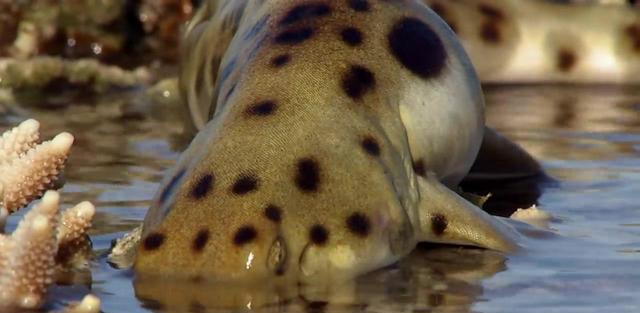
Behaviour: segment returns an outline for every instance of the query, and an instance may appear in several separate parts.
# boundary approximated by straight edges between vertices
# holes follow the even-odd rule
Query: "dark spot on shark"
[[[637,24],[632,24],[626,27],[625,29],[625,33],[629,38],[631,41],[632,48],[634,52],[640,54],[640,23],[635,23]]]
[[[209,240],[210,236],[210,233],[208,229],[201,229],[197,234],[193,242],[192,247],[193,251],[196,252],[201,252],[204,248]]]
[[[486,18],[482,25],[479,34],[481,39],[485,42],[489,44],[497,44],[503,41],[503,37],[501,25],[505,20],[505,16],[503,12],[499,9],[494,7],[487,4],[479,4],[478,9],[481,14]]]
[[[320,169],[319,165],[315,159],[309,158],[304,158],[299,160],[297,164],[297,170],[295,176],[295,182],[298,187],[301,191],[306,193],[318,191],[320,180]]]
[[[393,55],[403,66],[414,74],[426,79],[432,78],[438,76],[446,65],[447,54],[441,38],[426,24],[417,18],[407,17],[396,22],[388,36],[388,40],[391,52]]]
[[[424,177],[426,177],[426,169],[425,164],[423,159],[417,159],[419,160],[415,160],[412,165],[413,167],[414,172],[418,175]]]
[[[431,219],[431,224],[432,232],[437,236],[441,236],[445,231],[448,225],[448,224],[447,220],[445,216],[440,214],[435,214]]]
[[[480,32],[480,36],[486,43],[495,44],[502,42],[502,34],[499,23],[492,21],[486,21],[482,26]]]
[[[214,176],[209,173],[201,176],[191,190],[191,196],[196,199],[202,199],[208,194],[212,187],[214,182]]]
[[[160,196],[160,203],[165,203],[168,198],[175,188],[180,180],[185,176],[186,170],[184,169],[180,169],[177,173],[171,180],[163,190]]]
[[[371,227],[371,223],[368,217],[361,213],[354,213],[348,217],[346,221],[346,225],[349,230],[354,234],[361,237],[366,237],[370,233]]]
[[[251,192],[256,190],[258,187],[258,179],[251,175],[241,175],[236,181],[231,188],[231,192],[236,195],[244,195]]]
[[[251,242],[252,241],[257,237],[257,232],[255,228],[250,225],[246,225],[239,228],[236,233],[233,240],[234,244],[238,246],[244,245]]]
[[[308,3],[295,6],[283,17],[279,23],[282,26],[290,25],[303,20],[315,18],[325,16],[331,13],[332,8],[328,5],[323,3]]]
[[[358,12],[365,12],[370,10],[370,6],[368,1],[366,0],[349,0],[349,4],[350,8]]]
[[[373,156],[379,156],[381,151],[380,147],[377,141],[374,137],[370,136],[366,136],[362,141],[361,144],[366,153]]]
[[[313,226],[312,226],[309,232],[309,238],[312,243],[316,245],[322,246],[323,245],[328,241],[329,235],[327,230],[324,226],[317,224]]]
[[[559,70],[563,72],[569,72],[574,68],[578,61],[577,54],[576,56],[575,52],[569,49],[560,49],[557,53],[557,58],[556,65]]]
[[[364,94],[374,88],[376,82],[374,74],[368,69],[362,66],[358,65],[352,65],[349,70],[344,76],[342,82],[342,87],[346,94],[351,98],[355,100],[361,99]]]
[[[342,40],[348,45],[353,47],[361,44],[363,40],[363,36],[361,32],[357,28],[351,27],[347,27],[342,30],[341,33]]]
[[[282,214],[281,209],[277,206],[270,204],[265,209],[264,214],[266,218],[276,223],[280,223],[281,222]]]
[[[277,107],[275,102],[270,100],[266,100],[266,101],[259,102],[250,106],[245,112],[247,115],[254,116],[266,116],[270,115],[275,111]]]
[[[143,244],[143,249],[149,251],[151,251],[156,250],[162,246],[165,241],[165,235],[161,233],[152,233],[150,234],[144,239]]]
[[[289,62],[291,58],[289,54],[281,54],[283,55],[279,55],[271,59],[271,65],[276,68],[279,68],[285,65]]]
[[[291,30],[286,30],[278,34],[275,38],[275,42],[278,44],[289,45],[293,45],[298,44],[305,41],[313,36],[314,32],[313,28],[307,27]]]

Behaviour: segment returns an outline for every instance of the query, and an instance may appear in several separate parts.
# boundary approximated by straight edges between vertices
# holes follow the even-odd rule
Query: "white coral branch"
[[[0,306],[27,308],[37,308],[43,303],[48,287],[52,282],[52,278],[54,273],[55,257],[57,251],[56,234],[59,203],[59,194],[54,191],[48,191],[44,196],[41,203],[33,208],[22,220],[13,234],[9,237],[2,235],[3,248],[0,252],[0,259],[4,263],[0,270]]]
[[[0,165],[0,173],[4,173],[0,178],[0,183],[3,187],[2,193],[0,193],[0,206],[4,207],[10,212],[15,211],[26,205],[38,197],[54,183],[63,167],[74,139],[72,135],[68,133],[61,133],[49,142],[45,142],[28,151],[23,155],[8,162]]]
[[[9,162],[14,159],[16,159],[21,155],[34,147],[39,138],[39,128],[40,124],[36,120],[30,119],[23,122],[18,126],[4,133],[0,139],[0,165]]]
[[[83,241],[95,212],[94,206],[88,202],[83,202],[61,214],[59,212],[59,194],[54,191],[47,191],[39,204],[26,214],[12,235],[0,235],[0,311],[4,308],[25,308],[30,309],[39,307],[45,302],[47,290],[53,281],[59,252],[64,248],[66,255],[71,255],[82,248]],[[88,297],[86,304],[79,308],[99,308],[99,303]]]

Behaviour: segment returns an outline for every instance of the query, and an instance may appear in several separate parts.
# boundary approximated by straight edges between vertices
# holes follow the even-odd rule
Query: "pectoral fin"
[[[419,205],[420,237],[421,241],[469,245],[492,249],[507,252],[518,250],[517,240],[520,235],[511,227],[483,211],[440,183],[432,173],[426,177],[418,177],[419,190],[421,199]]]
[[[466,179],[464,180],[490,180],[519,179],[531,177],[543,174],[542,169],[537,161],[523,149],[515,143],[501,135],[489,127],[485,127],[483,141],[477,157]]]

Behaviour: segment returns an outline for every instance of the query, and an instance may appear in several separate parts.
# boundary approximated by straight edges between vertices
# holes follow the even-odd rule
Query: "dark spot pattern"
[[[282,19],[279,24],[282,26],[291,25],[291,24],[307,19],[315,18],[325,16],[331,13],[331,7],[326,4],[322,3],[309,3],[307,4],[303,4],[296,6],[290,10],[288,12]]]
[[[572,50],[566,49],[562,49],[558,51],[557,58],[557,67],[560,71],[564,72],[568,72],[572,70],[575,66],[577,63],[577,56]]]
[[[234,244],[238,246],[244,245],[251,242],[252,241],[257,238],[257,232],[256,230],[253,226],[247,225],[239,228],[236,233],[233,240]]]
[[[636,24],[633,24],[626,27],[625,31],[626,35],[630,38],[633,49],[635,52],[640,54],[640,23]]]
[[[265,209],[264,214],[266,218],[276,223],[280,223],[282,218],[282,214],[281,210],[278,206],[272,205],[268,205]]]
[[[196,199],[200,199],[204,198],[208,194],[212,187],[213,186],[214,178],[212,174],[206,174],[201,177],[198,180],[191,190],[191,196]]]
[[[347,27],[341,31],[341,35],[342,39],[347,45],[352,46],[357,46],[361,44],[363,40],[363,36],[361,32],[356,28],[352,27]]]
[[[186,170],[185,169],[181,169],[171,180],[167,185],[162,192],[160,196],[160,203],[164,203],[177,185],[177,184],[184,176],[186,172]]]
[[[329,235],[327,230],[324,226],[317,224],[310,229],[309,236],[311,242],[316,245],[324,245],[328,241]]]
[[[342,87],[346,94],[351,98],[355,100],[361,99],[364,94],[374,88],[376,80],[374,75],[371,71],[364,67],[359,65],[352,65],[350,69],[343,78],[342,83]]]
[[[388,39],[391,51],[395,58],[406,68],[413,73],[425,79],[432,78],[440,74],[444,67],[447,57],[445,48],[439,36],[427,25],[419,19],[409,17],[401,20],[395,24],[388,36]]]
[[[275,42],[279,44],[292,45],[298,44],[312,37],[314,33],[313,29],[309,27],[304,27],[298,29],[290,30],[286,30],[278,34],[275,38]]]
[[[318,164],[314,159],[310,158],[305,158],[298,161],[297,165],[297,169],[295,179],[296,184],[301,191],[306,192],[313,192],[318,190],[320,182],[320,168]]]
[[[432,231],[435,235],[440,236],[444,233],[448,225],[448,223],[446,217],[440,214],[435,214],[431,219],[431,225]]]
[[[151,251],[155,250],[161,247],[163,244],[165,240],[165,235],[161,233],[151,233],[145,238],[143,242],[143,246],[144,250]]]
[[[277,68],[281,67],[285,65],[289,62],[291,58],[290,55],[286,54],[282,54],[272,58],[271,63],[272,66]]]
[[[364,150],[369,154],[373,156],[379,156],[381,151],[380,147],[376,139],[371,136],[367,136],[362,140],[361,144]]]
[[[196,252],[201,252],[204,248],[209,240],[210,236],[210,233],[208,229],[201,229],[197,234],[193,242],[192,249]]]
[[[492,21],[488,21],[484,23],[481,27],[480,36],[485,42],[495,44],[502,42],[502,34],[499,23]]]
[[[478,9],[481,14],[485,17],[485,21],[483,23],[480,30],[480,38],[487,43],[492,44],[498,44],[503,40],[503,36],[501,28],[502,23],[505,21],[505,16],[503,12],[499,9],[494,7],[487,4],[479,4]]]
[[[370,232],[371,228],[371,224],[369,218],[365,215],[361,213],[354,213],[347,218],[346,223],[347,228],[354,234],[361,237],[366,237]]]
[[[246,111],[247,114],[253,116],[267,116],[273,113],[276,109],[276,104],[275,102],[270,100],[266,100],[255,104],[249,107]]]
[[[248,175],[244,175],[239,177],[233,185],[231,190],[233,194],[240,195],[244,195],[251,192],[256,190],[258,187],[258,181],[256,177]]]
[[[413,165],[413,169],[416,174],[423,177],[426,177],[426,168],[423,159],[419,159],[415,161],[414,161],[412,165]]]
[[[349,0],[349,4],[350,8],[358,12],[365,12],[370,10],[370,6],[368,1],[366,0]]]

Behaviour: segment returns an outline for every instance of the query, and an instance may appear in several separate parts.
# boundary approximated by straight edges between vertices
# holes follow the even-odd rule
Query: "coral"
[[[113,86],[120,87],[128,87],[148,82],[150,78],[149,72],[143,67],[131,71],[122,69],[118,67],[105,65],[96,60],[90,59],[67,60],[57,57],[42,56],[24,60],[10,59],[0,63],[0,87],[13,89],[42,88],[54,82],[62,80],[70,84],[88,86],[97,91],[101,91]]]
[[[41,202],[34,207],[25,215],[11,235],[3,234],[4,225],[10,214],[25,206],[38,197],[55,182],[66,160],[74,138],[69,133],[60,133],[53,140],[37,145],[39,124],[36,120],[28,120],[11,130],[4,133],[0,139],[0,219],[0,311],[6,308],[22,308],[31,309],[40,307],[45,301],[49,286],[53,283],[56,273],[70,269],[85,267],[92,247],[87,235],[96,209],[90,202],[83,202],[61,213],[59,209],[59,194],[55,191],[46,191]],[[96,297],[88,296],[78,305],[69,308],[64,312],[99,312],[100,301]]]
[[[37,145],[39,123],[34,120],[27,120],[12,130],[5,133],[0,140],[0,182],[0,205],[11,213],[23,207],[38,197],[54,183],[63,167],[74,139],[72,135],[65,133],[58,134],[53,140]]]
[[[43,303],[48,287],[52,282],[55,267],[56,241],[56,235],[59,195],[53,191],[45,193],[41,203],[32,209],[24,218],[10,237],[3,235],[0,239],[0,285],[0,305],[5,306],[27,308],[37,308]]]

